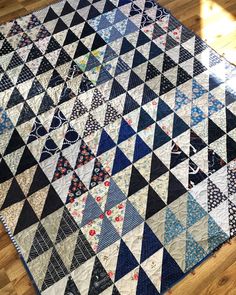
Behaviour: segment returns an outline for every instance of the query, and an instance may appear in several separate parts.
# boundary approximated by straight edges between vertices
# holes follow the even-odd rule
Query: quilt
[[[236,69],[172,16],[168,11],[153,0],[69,0],[60,2],[0,26],[0,216],[34,283],[36,291],[43,295],[133,295],[157,295],[165,292],[222,244],[236,233]]]

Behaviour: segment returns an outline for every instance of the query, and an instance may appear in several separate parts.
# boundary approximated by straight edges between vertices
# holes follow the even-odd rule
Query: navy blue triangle
[[[138,266],[138,263],[136,259],[124,242],[125,241],[121,240],[118,258],[116,271],[115,278],[115,282],[124,276],[136,267]]]
[[[60,109],[56,109],[54,116],[52,120],[51,125],[49,131],[49,132],[60,127],[63,123],[67,122],[67,121],[64,115],[61,111]]]
[[[113,175],[124,169],[130,165],[132,163],[129,160],[119,148],[117,147],[116,153],[113,166],[112,175]]]
[[[118,144],[126,140],[131,137],[131,136],[135,134],[135,132],[129,124],[123,119],[122,119],[120,128],[118,140]]]
[[[157,97],[157,94],[152,90],[145,84],[144,85],[143,94],[142,101],[142,105],[143,105],[151,101]]]
[[[135,166],[132,166],[132,170],[131,174],[129,187],[128,196],[130,196],[146,186],[149,183],[146,180],[140,173],[136,168]]]
[[[105,67],[101,66],[99,76],[96,83],[98,85],[106,82],[111,79],[112,79],[112,77],[108,71],[107,71]]]
[[[116,76],[120,74],[129,70],[130,69],[128,65],[120,58],[119,57],[117,64],[114,76]]]
[[[134,49],[134,47],[124,36],[122,44],[120,51],[120,55],[122,55]]]
[[[95,56],[91,53],[87,62],[86,69],[86,71],[88,71],[100,65],[100,63]]]
[[[147,36],[146,33],[145,35],[141,29],[139,32],[139,34],[137,42],[136,47],[141,46],[149,42],[150,42],[150,40]]]
[[[157,123],[156,126],[154,137],[154,142],[153,147],[154,151],[157,147],[158,148],[164,144],[171,140],[171,139],[161,128]]]
[[[132,69],[133,68],[147,61],[145,57],[137,50],[136,49],[133,59]]]
[[[115,144],[107,132],[103,129],[102,132],[100,139],[100,140],[97,152],[97,156],[98,156],[114,147],[115,145]]]
[[[209,91],[210,91],[217,87],[221,84],[222,84],[222,81],[215,75],[210,74],[209,79]]]
[[[114,79],[112,85],[110,95],[109,100],[111,100],[120,95],[126,92],[122,86],[120,85],[116,79]]]
[[[138,282],[137,286],[136,295],[148,295],[146,294],[155,295],[160,295],[160,294],[155,287],[145,272],[142,268],[143,267],[140,267],[139,274]]]
[[[116,230],[112,224],[106,216],[105,216],[103,220],[100,236],[99,237],[98,252],[102,251],[104,249],[117,241],[120,237]]]
[[[127,92],[126,96],[124,108],[123,113],[123,115],[125,115],[134,110],[140,107],[140,106]]]
[[[142,244],[141,259],[141,263],[156,252],[163,247],[161,243],[152,231],[149,226],[145,223],[144,226],[143,239]]]
[[[135,146],[134,154],[133,158],[133,162],[134,162],[140,159],[152,151],[149,147],[149,146],[145,144],[145,142],[141,139],[139,135],[137,135]]]
[[[129,79],[128,90],[130,90],[144,83],[138,76],[135,72],[131,70]]]
[[[182,278],[184,274],[178,265],[175,261],[166,250],[164,247],[163,259],[162,266],[163,264],[162,271],[161,283],[162,282],[161,288],[161,292],[165,292],[168,288],[172,287],[172,285]]]
[[[146,128],[155,122],[146,111],[142,108],[141,108],[139,120],[138,127],[138,132]]]
[[[174,116],[173,128],[173,132],[172,137],[174,138],[181,134],[190,128],[176,113]]]
[[[156,120],[158,121],[162,119],[173,112],[167,104],[161,99],[159,99],[158,106],[158,108]]]
[[[149,60],[150,60],[158,56],[164,52],[153,42],[151,44],[149,56]]]
[[[44,148],[43,149],[41,154],[40,161],[41,162],[53,155],[59,150],[57,146],[51,137],[49,136],[46,141],[45,144]]]
[[[108,45],[107,46],[106,51],[103,59],[103,63],[105,63],[111,60],[116,57],[117,57],[117,55],[115,51]]]

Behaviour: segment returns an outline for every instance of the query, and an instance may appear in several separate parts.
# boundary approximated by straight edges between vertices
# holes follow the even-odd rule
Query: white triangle
[[[44,218],[41,221],[42,224],[50,238],[53,243],[55,243],[57,235],[62,217],[64,209],[63,207],[59,209],[51,214],[48,215]]]
[[[220,190],[225,196],[228,196],[228,185],[227,166],[225,166],[220,169],[212,174],[209,178],[213,183],[217,184],[217,186]]]
[[[91,187],[90,186],[90,183],[94,167],[95,162],[95,158],[84,165],[80,167],[75,170],[79,177],[86,187],[87,188]]]
[[[160,97],[158,97],[153,100],[142,106],[142,107],[151,117],[154,121],[156,121],[157,113],[159,98]]]
[[[164,74],[165,77],[174,85],[176,85],[177,81],[178,73],[178,66],[176,66],[172,68],[171,69],[166,71]]]
[[[4,159],[12,173],[15,174],[20,161],[24,151],[25,147],[24,145],[23,147],[22,147],[11,153],[4,156]]]
[[[222,108],[222,109],[212,114],[211,117],[210,117],[212,121],[226,133],[226,108]]]
[[[194,58],[192,58],[188,59],[189,60],[183,62],[180,64],[183,69],[191,76],[193,76],[193,70]]]
[[[69,189],[71,182],[71,180],[73,172],[71,172],[66,175],[58,179],[52,183],[53,186],[57,193],[61,199],[63,203],[66,203],[66,201]]]
[[[151,186],[166,204],[167,204],[168,193],[169,181],[169,172],[166,172],[166,173],[162,175],[152,182],[151,181]]]
[[[133,255],[134,255],[138,262],[140,262],[141,255],[142,239],[143,234],[144,222],[136,227],[131,231],[122,237],[123,241],[127,244],[126,245],[130,250]]]
[[[130,295],[136,295],[136,291],[138,280],[138,278],[139,266],[137,267],[124,276],[119,280],[116,282],[116,286],[121,295],[129,294]]]
[[[175,138],[174,141],[187,156],[189,155],[190,136],[190,129],[187,130]]]
[[[57,152],[56,154],[47,159],[40,163],[39,164],[42,169],[48,178],[50,182],[51,181],[54,175],[54,174],[57,164],[59,156],[59,155]]]
[[[138,125],[140,113],[140,108],[138,108],[133,111],[129,113],[124,116],[125,121],[132,127],[135,132],[137,132]]]
[[[199,184],[194,186],[190,191],[191,194],[196,200],[203,208],[207,213],[208,211],[208,203],[207,186],[208,186],[207,181],[209,180],[205,179]]]
[[[214,219],[214,220],[220,227],[228,236],[230,235],[229,226],[229,221],[228,204],[228,200],[226,200],[220,204],[210,212],[211,217]]]
[[[163,248],[160,249],[160,250],[156,252],[142,263],[141,265],[143,269],[154,285],[159,292],[160,292],[161,286],[162,268],[163,252]],[[152,267],[149,266],[151,265]]]
[[[189,159],[186,159],[186,160],[178,164],[178,165],[171,169],[172,174],[179,180],[186,189],[188,188],[189,174]]]
[[[37,257],[28,263],[27,265],[31,273],[38,288],[41,289],[47,270],[53,248],[50,249]]]
[[[140,159],[133,164],[140,173],[146,180],[148,182],[149,182],[150,176],[151,164],[152,158],[150,154],[148,154]]]
[[[208,174],[208,147],[207,147],[203,148],[203,149],[192,156],[191,155],[191,160],[195,163],[197,163],[197,165],[207,176]]]
[[[42,137],[41,137],[36,140],[33,141],[27,145],[27,146],[36,160],[37,161],[39,162],[44,145],[45,147],[46,138],[47,140],[47,135],[46,135]]]
[[[178,64],[179,60],[180,45],[178,45],[173,48],[169,50],[168,49],[168,54],[174,62]]]
[[[137,192],[131,196],[130,195],[129,200],[134,207],[142,218],[145,219],[146,211],[147,202],[148,194],[148,186],[145,186],[145,187]]]
[[[80,151],[81,140],[78,140],[76,143],[72,144],[68,147],[62,151],[62,155],[65,156],[65,157],[69,162],[73,169],[75,166],[78,154],[79,149]]]
[[[55,247],[59,255],[67,269],[70,269],[74,253],[74,250],[77,242],[78,232],[79,231],[75,232],[70,235],[63,240],[56,244]],[[68,244],[69,246],[69,251],[68,248]]]
[[[120,240],[117,241],[97,254],[98,257],[104,268],[110,277],[114,282],[115,279],[115,275],[117,263],[118,255],[119,257],[119,252]]]
[[[217,140],[216,140],[212,143],[209,145],[210,149],[211,149],[215,152],[226,162],[227,162],[227,136],[225,133],[225,135],[221,137]]]
[[[154,152],[159,159],[161,159],[161,160],[165,166],[169,169],[170,167],[171,152],[172,148],[172,142],[170,141],[168,142],[160,147],[161,148],[157,148]]]
[[[132,163],[133,160],[134,150],[135,149],[136,135],[133,135],[133,136],[124,141],[117,146],[120,148],[120,149]]]
[[[187,41],[183,43],[182,44],[183,47],[193,55],[194,55],[195,41],[195,36],[191,38]]]

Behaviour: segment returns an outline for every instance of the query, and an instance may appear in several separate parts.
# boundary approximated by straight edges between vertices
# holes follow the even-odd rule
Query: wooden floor
[[[225,56],[231,62],[236,64],[236,0],[159,0],[160,4],[166,7],[183,23],[204,39],[213,48],[219,53]],[[223,245],[221,249],[217,252],[215,257],[210,257],[196,269],[194,273],[190,274],[173,288],[170,293],[174,295],[236,295],[236,238],[229,244]],[[10,240],[0,224],[0,295],[34,295],[35,293],[27,274]],[[0,24],[8,21],[54,2],[56,0],[0,0]]]

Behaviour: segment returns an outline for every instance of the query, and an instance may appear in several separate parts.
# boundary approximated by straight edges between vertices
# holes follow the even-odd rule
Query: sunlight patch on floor
[[[236,28],[236,19],[233,15],[218,4],[214,1],[205,0],[201,0],[201,20],[203,29],[202,34],[202,38],[207,38],[208,41],[213,41],[217,36],[229,34],[235,30]]]

